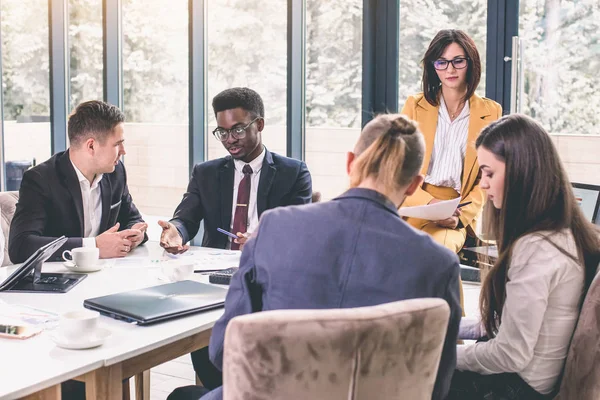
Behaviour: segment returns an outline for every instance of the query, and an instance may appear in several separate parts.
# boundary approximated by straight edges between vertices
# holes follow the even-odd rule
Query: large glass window
[[[211,105],[213,97],[223,90],[234,87],[248,87],[259,93],[263,100],[265,109],[265,127],[261,137],[268,150],[286,155],[286,116],[287,62],[287,2],[279,0],[213,0],[208,2],[208,107],[208,159],[214,159],[228,154],[222,144],[214,138],[211,133],[217,125]]]
[[[485,71],[487,28],[487,0],[457,0],[453,2],[438,2],[422,0],[400,0],[399,62],[399,106],[401,110],[406,98],[410,95],[422,92],[422,68],[421,61],[431,41],[440,29],[459,29],[464,31],[475,41],[482,63],[482,73],[481,80],[476,93],[485,96]]]
[[[49,158],[50,154],[49,57],[48,0],[2,0],[1,5],[2,70],[2,80],[4,119],[4,148],[7,183],[6,190],[18,190],[24,170]]]
[[[531,116],[543,124],[553,134],[600,134],[600,95],[600,76],[598,72],[600,68],[600,3],[596,0],[520,0],[519,34],[523,42],[523,64],[521,94],[519,111]]]
[[[78,104],[84,101],[103,99],[103,48],[102,15],[102,0],[69,0],[69,26],[68,33],[69,37],[70,83],[70,110],[74,109]]]
[[[122,4],[124,111],[126,115],[125,144],[126,151],[125,162],[127,168],[129,188],[136,204],[154,229],[156,223],[149,216],[170,217],[180,201],[189,181],[189,171],[188,74],[189,51],[188,46],[188,0],[165,1],[161,0],[124,0]]]
[[[330,199],[344,192],[348,186],[345,164],[347,151],[351,151],[360,133],[361,124],[362,82],[362,0],[306,0],[306,161],[313,178],[313,191],[320,191],[324,200]]]

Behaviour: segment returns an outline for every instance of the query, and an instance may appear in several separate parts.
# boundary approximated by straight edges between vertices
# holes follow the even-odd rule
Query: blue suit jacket
[[[230,229],[232,213],[234,176],[235,169],[232,156],[226,157],[197,164],[194,168],[187,190],[182,201],[177,208],[171,221],[178,229],[185,243],[192,239],[198,231],[201,221],[204,220],[204,234],[202,246],[225,249],[229,238],[216,230],[219,227],[226,230]],[[265,149],[265,156],[260,176],[257,197],[257,209],[259,218],[264,211],[277,207],[310,203],[312,194],[312,184],[310,174],[304,162],[275,154]]]
[[[416,231],[400,218],[393,204],[380,194],[372,190],[356,188],[329,202],[296,207],[279,208],[264,214],[256,231],[244,247],[239,270],[233,277],[225,303],[225,313],[213,328],[209,351],[211,361],[222,370],[223,347],[226,324],[234,317],[263,310],[286,309],[318,309],[369,306],[400,300],[424,297],[444,298],[452,311],[432,399],[445,399],[456,363],[456,343],[461,312],[459,301],[459,266],[457,256],[433,241],[427,234]],[[220,398],[220,389],[207,395],[207,399]]]

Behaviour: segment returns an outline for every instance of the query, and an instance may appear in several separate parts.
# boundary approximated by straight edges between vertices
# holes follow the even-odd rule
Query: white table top
[[[112,334],[101,347],[85,350],[68,350],[57,347],[51,339],[48,330],[28,340],[0,339],[0,353],[3,361],[0,365],[0,399],[20,397],[105,366],[109,366],[211,328],[223,312],[223,308],[148,326],[139,326],[101,316],[100,326],[110,330]],[[0,293],[0,299],[11,304],[20,304],[59,314],[68,311],[83,308],[83,301],[88,298],[163,284],[161,269],[174,261],[165,255],[157,242],[149,242],[131,252],[126,258],[109,262],[103,270],[91,274],[66,294],[42,293]],[[240,252],[234,252],[196,247],[189,250],[180,260],[193,260],[201,266],[218,268],[237,266]],[[43,272],[71,272],[60,263],[46,263],[43,267]],[[208,276],[196,273],[190,279],[208,283]]]

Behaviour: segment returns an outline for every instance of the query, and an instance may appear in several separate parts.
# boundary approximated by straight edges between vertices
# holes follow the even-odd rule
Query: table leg
[[[122,386],[123,400],[130,400],[131,396],[131,390],[130,379],[127,378],[122,381]]]
[[[123,389],[122,366],[120,363],[107,367],[103,367],[89,373],[84,376],[86,385],[86,399],[91,400],[123,400]]]
[[[146,370],[141,373],[135,375],[136,396],[136,400],[150,400],[150,370]]]
[[[61,400],[61,384],[56,385],[51,387],[40,391],[22,398],[22,400]]]

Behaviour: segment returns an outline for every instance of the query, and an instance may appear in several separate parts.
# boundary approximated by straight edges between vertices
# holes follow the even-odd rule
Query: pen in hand
[[[234,239],[238,239],[238,236],[232,233],[220,228],[217,228],[217,231],[226,235]]]
[[[458,204],[457,208],[461,208],[468,205],[472,203],[472,201],[469,201],[464,203]]]

